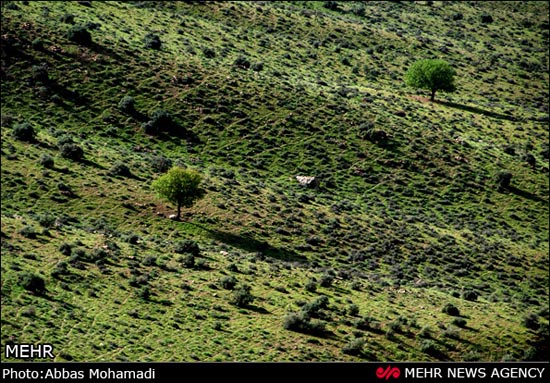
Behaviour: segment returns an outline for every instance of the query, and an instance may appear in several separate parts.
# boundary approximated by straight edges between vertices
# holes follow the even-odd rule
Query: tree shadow
[[[276,248],[264,241],[258,240],[247,235],[242,236],[230,233],[224,231],[211,229],[194,223],[189,223],[200,228],[209,233],[210,237],[216,240],[248,252],[259,252],[266,256],[283,261],[306,262],[307,258],[291,250],[287,249]]]
[[[490,111],[469,105],[465,105],[453,102],[447,101],[436,100],[435,103],[450,107],[477,114],[481,114],[489,117],[506,120],[511,121],[518,121],[515,117],[510,115],[498,113]]]
[[[521,197],[529,199],[536,202],[541,202],[548,203],[548,201],[534,194],[524,190],[522,190],[513,186],[509,186],[507,189],[512,193]]]
[[[246,309],[257,313],[264,314],[270,314],[270,312],[264,308],[256,305],[246,305],[248,306],[244,307]]]

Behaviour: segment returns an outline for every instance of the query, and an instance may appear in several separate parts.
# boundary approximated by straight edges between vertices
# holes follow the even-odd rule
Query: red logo
[[[386,369],[383,369],[383,367],[379,367],[376,371],[376,376],[380,379],[384,379],[388,380],[391,378],[399,378],[400,374],[400,370],[397,366],[392,368],[390,364]]]

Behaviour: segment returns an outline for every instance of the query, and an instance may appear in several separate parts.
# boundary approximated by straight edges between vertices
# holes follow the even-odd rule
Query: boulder
[[[302,185],[309,188],[315,188],[319,186],[319,181],[316,177],[310,176],[296,176],[296,180]]]

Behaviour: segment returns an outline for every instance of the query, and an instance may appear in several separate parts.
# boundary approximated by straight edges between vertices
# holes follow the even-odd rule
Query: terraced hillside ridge
[[[549,43],[549,2],[375,2],[193,2],[5,1],[1,9],[1,251],[1,343],[53,343],[55,361],[453,361],[548,360],[549,250]],[[206,195],[191,208],[183,208],[181,221],[167,218],[177,209],[157,196],[150,184],[174,165],[200,172]],[[407,88],[404,79],[409,66],[421,59],[444,59],[456,72],[456,92],[439,92],[431,103],[429,91]],[[309,186],[300,185],[296,176],[316,178]]]

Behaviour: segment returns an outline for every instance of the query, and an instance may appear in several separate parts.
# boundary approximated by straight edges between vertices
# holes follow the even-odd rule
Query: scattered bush
[[[511,182],[512,176],[513,175],[509,172],[505,171],[500,171],[496,176],[496,182],[498,187],[498,191],[501,191],[505,189],[509,188]]]
[[[328,305],[328,298],[323,295],[318,297],[314,301],[307,303],[302,306],[301,311],[306,317],[320,317],[320,310],[327,309]]]
[[[420,348],[421,352],[434,356],[434,355],[438,355],[440,352],[435,342],[431,340],[423,340],[420,345]]]
[[[253,71],[258,72],[262,71],[264,69],[264,65],[263,62],[257,62],[252,65],[251,68]]]
[[[54,167],[54,158],[48,154],[45,154],[45,153],[40,156],[39,161],[38,159],[39,164],[48,169],[53,169]]]
[[[323,7],[327,9],[335,11],[338,10],[338,6],[339,8],[337,1],[326,1],[323,3]]]
[[[364,346],[366,342],[363,338],[356,338],[351,341],[345,345],[342,349],[342,353],[349,355],[354,355],[356,356],[361,354],[363,350]]]
[[[332,274],[326,273],[320,277],[319,285],[323,287],[330,287],[332,284],[334,280],[334,276]]]
[[[60,148],[60,153],[63,158],[69,159],[74,161],[78,161],[82,160],[84,156],[84,152],[82,148],[78,145],[74,143],[65,143],[67,144],[63,144]]]
[[[432,334],[431,328],[427,325],[423,327],[422,328],[417,335],[418,337],[423,338],[431,338]]]
[[[193,268],[195,265],[195,256],[192,254],[187,254],[180,259],[183,266],[187,268]]]
[[[165,132],[176,131],[179,126],[168,111],[161,109],[157,109],[152,113],[150,117],[150,121],[147,122],[142,126],[146,134],[155,135],[159,134],[161,132]]]
[[[59,250],[63,255],[70,256],[72,252],[72,247],[70,244],[66,243],[62,243],[59,248]]]
[[[19,276],[19,285],[23,287],[25,290],[29,291],[38,295],[43,295],[46,291],[45,280],[41,277],[36,275],[28,272],[25,272]]]
[[[66,13],[61,16],[60,15],[59,21],[66,24],[74,24],[75,22],[75,15]]]
[[[87,29],[85,25],[79,24],[71,27],[67,33],[67,38],[71,41],[83,45],[90,45],[92,42],[92,38],[90,33]]]
[[[234,62],[234,66],[238,67],[242,69],[249,69],[251,65],[250,61],[244,56],[240,55],[242,56],[238,56],[236,60]]]
[[[48,68],[47,64],[43,63],[44,64],[37,65],[33,65],[31,69],[31,73],[32,79],[35,83],[39,82],[44,84],[48,82],[49,81],[49,77]]]
[[[455,318],[452,322],[452,324],[458,327],[462,328],[466,327],[467,321],[465,319],[461,318]]]
[[[162,43],[159,36],[155,34],[152,33],[148,33],[144,38],[143,42],[144,42],[146,48],[157,50],[161,50]]]
[[[360,310],[359,311],[359,307],[355,304],[351,304],[347,307],[347,311],[349,315],[354,316],[358,315]]]
[[[289,313],[284,319],[283,327],[288,330],[293,331],[314,335],[322,335],[326,332],[326,328],[325,323],[319,320],[311,320],[303,313]]]
[[[27,225],[18,231],[18,233],[25,237],[25,238],[34,239],[36,238],[36,233],[35,229],[31,226]]]
[[[168,158],[161,155],[160,156],[156,156],[152,158],[151,157],[150,163],[153,170],[160,173],[164,173],[168,171],[173,165],[172,161]]]
[[[174,252],[180,254],[191,254],[195,256],[199,256],[200,254],[200,248],[196,241],[190,240],[185,240],[183,241],[177,242],[174,246]]]
[[[310,279],[305,285],[304,287],[306,291],[311,292],[315,292],[317,288],[317,284],[314,280]]]
[[[216,52],[212,48],[208,47],[204,47],[202,50],[203,54],[206,58],[213,58],[216,56]]]
[[[145,266],[151,266],[155,264],[157,259],[157,257],[152,255],[149,255],[145,257],[141,263]]]
[[[120,101],[118,105],[118,108],[123,112],[131,114],[135,112],[135,100],[133,97],[129,96],[124,96]]]
[[[251,286],[244,284],[236,288],[233,292],[232,296],[231,303],[239,307],[245,307],[252,303],[255,298],[251,293]]]
[[[466,290],[468,291],[464,291],[462,295],[463,299],[470,301],[476,301],[478,297],[478,293],[472,290]]]
[[[451,303],[448,303],[443,307],[442,312],[444,313],[453,316],[459,316],[460,314],[459,309],[456,307]]]
[[[139,289],[137,294],[139,298],[143,299],[144,300],[149,300],[151,295],[151,291],[149,286],[146,285]]]
[[[536,330],[539,329],[540,325],[539,320],[537,315],[533,313],[529,313],[528,315],[523,318],[523,325],[527,328],[532,330]]]
[[[24,122],[25,123],[16,124],[13,128],[12,133],[15,139],[22,141],[31,142],[35,141],[35,131],[31,124]]]
[[[227,290],[233,290],[236,285],[238,281],[237,280],[234,276],[227,276],[223,278],[222,278],[220,282],[222,287],[223,288]]]
[[[128,177],[132,175],[130,170],[126,164],[120,161],[116,161],[113,165],[109,171],[108,174],[112,176],[119,176]]]
[[[491,15],[487,13],[483,13],[481,16],[481,22],[485,24],[492,23],[493,21],[493,19]]]

